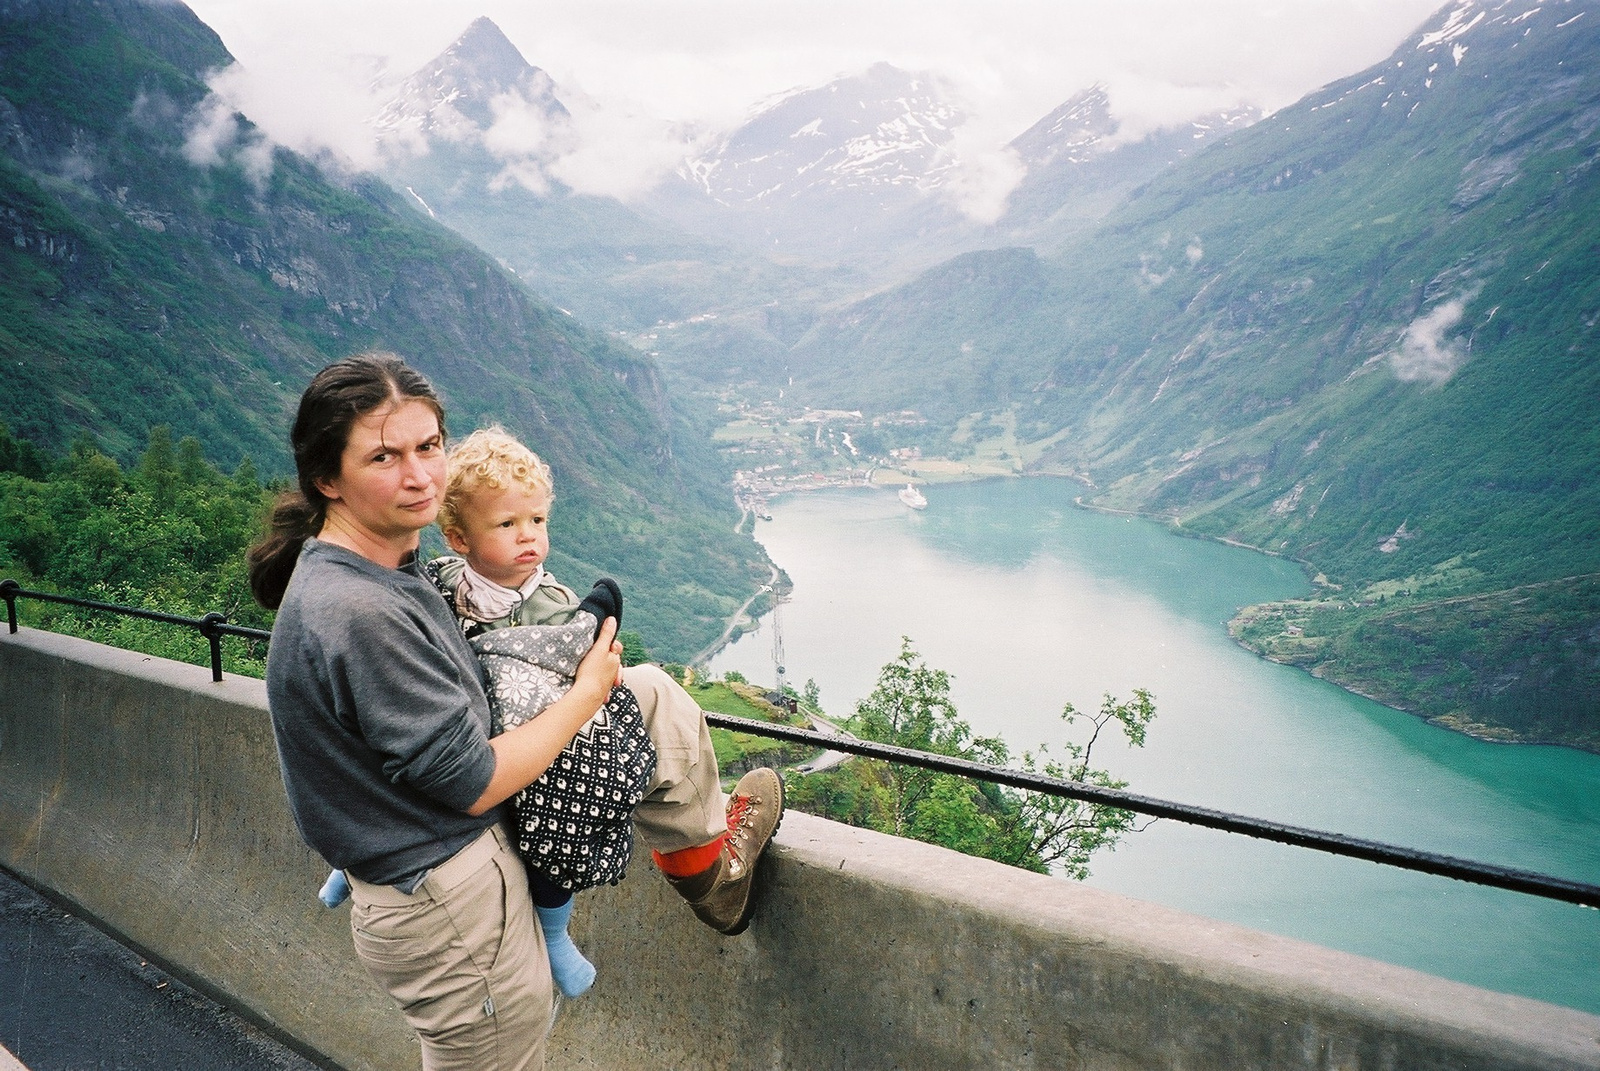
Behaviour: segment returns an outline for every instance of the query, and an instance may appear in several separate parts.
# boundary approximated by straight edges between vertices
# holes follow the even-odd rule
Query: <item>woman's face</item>
[[[548,519],[551,503],[550,492],[513,483],[505,488],[479,488],[464,496],[457,511],[460,527],[445,531],[446,541],[482,576],[506,587],[516,589],[529,579],[549,555]]]
[[[337,477],[318,482],[318,488],[329,501],[324,531],[348,535],[362,542],[374,541],[381,547],[403,550],[415,549],[420,531],[436,519],[445,481],[445,457],[439,422],[434,410],[424,401],[410,399],[363,414],[352,425]]]

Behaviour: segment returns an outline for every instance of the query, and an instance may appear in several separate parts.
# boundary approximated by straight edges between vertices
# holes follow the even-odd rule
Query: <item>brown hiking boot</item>
[[[747,928],[753,904],[753,880],[759,858],[781,822],[784,806],[784,787],[781,777],[769,767],[749,772],[740,779],[727,803],[727,840],[716,862],[703,873],[682,878],[667,877],[670,884],[685,898],[699,919],[725,935],[737,935]]]

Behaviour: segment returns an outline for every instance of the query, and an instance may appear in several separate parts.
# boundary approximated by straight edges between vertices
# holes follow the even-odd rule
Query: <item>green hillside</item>
[[[1166,516],[1193,533],[1226,538],[1306,560],[1325,583],[1324,643],[1289,659],[1413,710],[1517,737],[1592,743],[1600,714],[1600,634],[1589,598],[1553,598],[1540,614],[1482,613],[1485,605],[1517,602],[1524,588],[1600,571],[1600,168],[1600,23],[1491,12],[1474,26],[1452,6],[1381,65],[1328,87],[1161,174],[1094,232],[1046,261],[1027,249],[974,253],[822,322],[796,348],[797,388],[816,404],[884,411],[911,405],[948,430],[973,413],[1014,420],[1036,471],[1068,471],[1091,479],[1090,503]],[[1289,657],[1259,622],[1239,634],[1262,650]],[[1399,635],[1428,656],[1399,657]],[[1381,603],[1389,631],[1362,614]],[[1544,716],[1552,703],[1582,716],[1557,718]]]
[[[0,281],[0,418],[16,437],[56,455],[83,434],[125,465],[137,459],[157,424],[196,439],[225,470],[250,457],[264,478],[288,473],[287,427],[298,392],[317,367],[371,347],[398,351],[441,388],[455,432],[497,419],[521,434],[552,463],[558,483],[554,568],[577,587],[601,572],[617,576],[629,593],[630,622],[659,653],[683,655],[704,645],[767,572],[758,546],[732,532],[736,520],[715,455],[675,412],[652,361],[603,338],[533,295],[480,250],[421,216],[384,184],[270,146],[243,116],[230,115],[206,91],[204,72],[231,61],[221,42],[182,5],[112,0],[46,0],[0,8]]]

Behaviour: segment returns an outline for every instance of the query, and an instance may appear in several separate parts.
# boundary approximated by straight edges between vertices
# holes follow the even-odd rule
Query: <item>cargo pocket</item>
[[[397,1002],[412,1028],[425,1037],[468,1026],[485,1018],[484,1004],[489,996],[487,983],[458,932],[450,913],[442,904],[427,898],[423,904],[402,908],[357,906],[351,915],[353,943],[358,956],[374,981]],[[494,867],[482,869],[493,875]]]

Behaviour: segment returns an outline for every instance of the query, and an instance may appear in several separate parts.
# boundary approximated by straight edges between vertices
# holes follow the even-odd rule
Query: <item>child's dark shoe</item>
[[[622,614],[622,597],[619,586],[610,578],[601,578],[596,581],[592,591],[579,603],[578,611],[592,613],[597,620],[596,633],[607,617],[616,619],[620,630]]]

